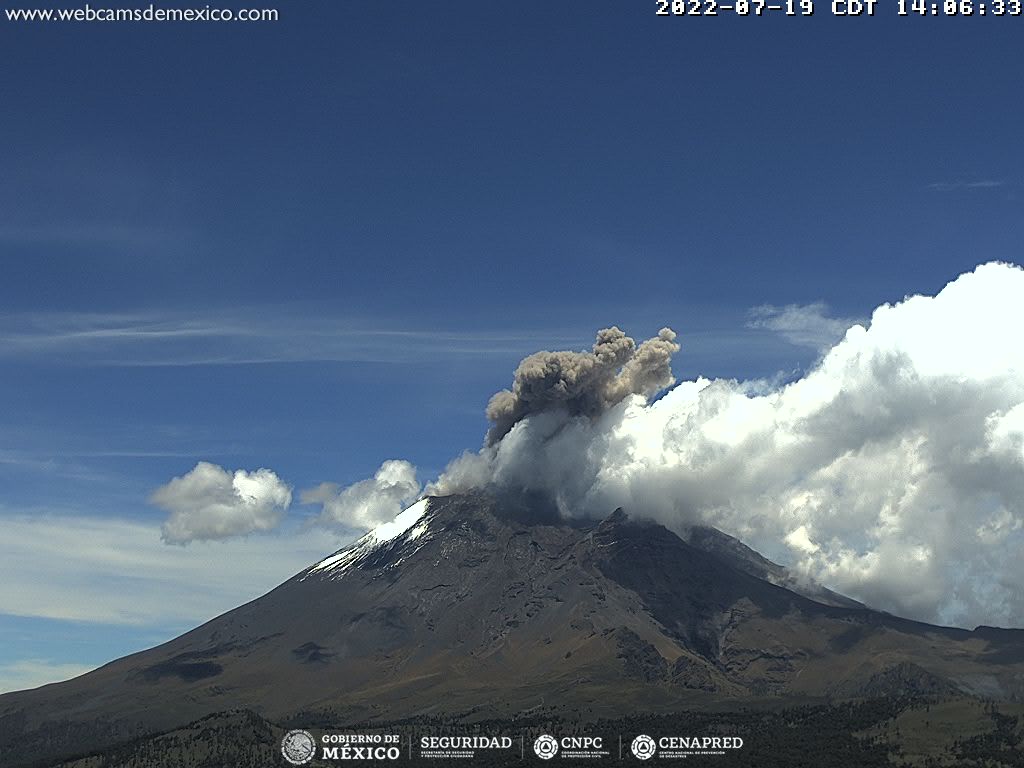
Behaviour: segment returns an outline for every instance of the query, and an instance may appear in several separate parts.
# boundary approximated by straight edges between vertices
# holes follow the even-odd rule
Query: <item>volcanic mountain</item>
[[[825,589],[801,586],[784,570],[720,531],[698,527],[683,537],[657,524],[631,519],[620,509],[600,521],[566,521],[532,498],[512,502],[481,494],[421,499],[397,518],[287,581],[271,592],[161,646],[120,659],[75,680],[0,696],[0,765],[17,766],[100,748],[135,736],[175,728],[216,712],[246,708],[273,720],[326,711],[338,726],[427,715],[504,717],[543,706],[602,715],[777,701],[814,701],[905,693],[938,694],[964,693],[1006,698],[1024,693],[1024,631],[981,628],[971,631],[933,626],[880,613]]]

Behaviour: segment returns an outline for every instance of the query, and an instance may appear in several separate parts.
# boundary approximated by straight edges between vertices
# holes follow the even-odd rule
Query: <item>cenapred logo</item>
[[[743,749],[744,740],[738,736],[661,736],[654,738],[643,733],[634,738],[630,746],[633,755],[640,760],[647,760],[653,757],[672,759],[686,759],[692,757],[706,757],[726,755],[729,751]]]
[[[541,734],[535,741],[533,747],[536,755],[543,760],[547,760],[555,757],[558,752],[558,742],[553,736],[546,734]]]
[[[291,730],[282,738],[281,752],[285,760],[293,765],[303,765],[314,758],[316,750],[316,742],[312,734],[304,730]]]
[[[645,734],[640,734],[631,742],[631,750],[634,756],[641,760],[647,760],[655,755],[657,748],[655,740],[651,737]]]

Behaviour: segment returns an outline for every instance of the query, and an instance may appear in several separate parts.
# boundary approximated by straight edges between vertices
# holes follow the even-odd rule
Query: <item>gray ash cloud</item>
[[[524,358],[515,371],[512,388],[500,391],[490,399],[486,414],[492,425],[487,438],[488,445],[493,445],[502,439],[516,423],[529,416],[549,411],[561,411],[570,416],[596,417],[631,395],[651,396],[672,384],[671,358],[680,348],[674,330],[662,328],[658,335],[639,344],[615,326],[599,331],[591,351],[541,351]]]

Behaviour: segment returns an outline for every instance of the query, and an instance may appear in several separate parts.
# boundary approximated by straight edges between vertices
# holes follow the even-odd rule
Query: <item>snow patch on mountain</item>
[[[370,555],[403,536],[405,540],[415,540],[423,536],[428,528],[428,521],[422,519],[426,513],[429,505],[429,498],[424,498],[403,511],[391,522],[382,524],[361,537],[348,547],[311,566],[303,576],[302,580],[318,572],[336,579],[352,567],[367,559]]]

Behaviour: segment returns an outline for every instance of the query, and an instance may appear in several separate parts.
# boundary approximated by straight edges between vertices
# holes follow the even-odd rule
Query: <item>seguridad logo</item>
[[[418,745],[419,752],[418,756],[423,759],[471,759],[476,757],[478,752],[485,751],[511,751],[515,741],[512,737],[495,735],[424,735],[419,738]]]

